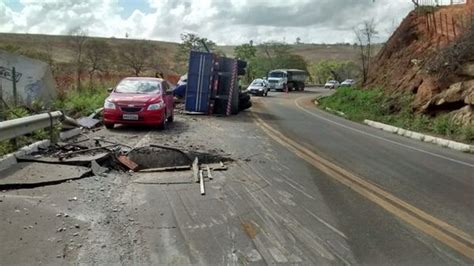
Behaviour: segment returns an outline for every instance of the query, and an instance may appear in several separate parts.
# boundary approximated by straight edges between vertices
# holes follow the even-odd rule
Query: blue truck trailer
[[[188,72],[188,78],[185,96],[185,112],[192,114],[214,114],[227,115],[236,114],[241,110],[251,107],[250,98],[244,93],[240,92],[238,85],[239,74],[245,74],[246,61],[230,58],[220,57],[212,53],[195,51],[191,51],[190,54]]]

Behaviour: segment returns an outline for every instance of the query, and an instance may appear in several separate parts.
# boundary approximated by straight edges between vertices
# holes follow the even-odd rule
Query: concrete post
[[[2,120],[3,122],[5,118],[4,113],[6,110],[6,106],[4,105],[3,94],[2,81],[0,78],[0,123]]]
[[[18,106],[17,105],[17,95],[16,78],[16,70],[14,66],[12,69],[12,74],[13,90],[13,95],[14,107]]]

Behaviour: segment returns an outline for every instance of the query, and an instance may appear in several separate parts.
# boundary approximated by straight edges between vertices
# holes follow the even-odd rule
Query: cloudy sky
[[[130,38],[176,41],[180,41],[180,33],[193,32],[221,44],[239,44],[252,40],[256,43],[267,41],[277,41],[294,42],[298,36],[304,43],[317,43],[354,42],[353,27],[369,19],[375,19],[380,36],[379,41],[384,41],[413,7],[409,0],[365,0],[0,0],[0,32],[58,34],[66,34],[75,28],[82,27],[92,36],[114,37],[123,38],[127,32]]]

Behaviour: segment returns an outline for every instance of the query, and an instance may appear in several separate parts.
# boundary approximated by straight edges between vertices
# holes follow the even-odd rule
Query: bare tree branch
[[[368,78],[370,67],[370,63],[372,55],[372,46],[373,40],[377,35],[378,33],[375,28],[375,23],[373,19],[368,21],[364,21],[363,25],[359,28],[355,28],[354,31],[358,44],[360,51],[360,55],[362,67],[362,81],[364,85]]]
[[[75,53],[76,80],[76,89],[80,90],[81,88],[81,77],[84,69],[84,65],[83,54],[84,46],[87,40],[87,32],[82,29],[78,27],[73,29],[69,32],[70,38],[70,43]]]

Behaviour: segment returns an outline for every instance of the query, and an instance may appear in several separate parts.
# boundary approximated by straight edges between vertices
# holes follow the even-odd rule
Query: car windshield
[[[250,84],[253,86],[264,86],[264,85],[263,81],[259,80],[258,81],[254,81]]]
[[[334,84],[337,82],[335,80],[331,80],[326,83]]]
[[[139,80],[125,79],[127,80],[122,80],[117,86],[114,92],[119,93],[145,94],[155,94],[160,92],[161,90],[160,82],[159,81],[151,80]]]
[[[278,78],[284,77],[284,73],[282,72],[270,72],[269,75],[269,77],[273,77]]]

